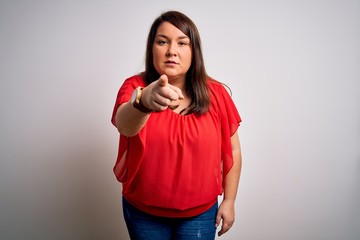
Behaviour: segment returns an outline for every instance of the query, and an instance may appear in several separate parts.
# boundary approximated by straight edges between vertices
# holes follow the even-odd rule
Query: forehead
[[[184,38],[184,37],[188,38],[188,36],[179,29],[172,24],[168,22],[164,22],[159,25],[159,26],[156,33],[156,36],[162,36],[173,37],[180,38],[178,37]]]

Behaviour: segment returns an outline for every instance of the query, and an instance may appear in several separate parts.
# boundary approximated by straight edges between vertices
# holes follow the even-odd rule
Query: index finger
[[[224,221],[224,220],[223,218],[221,229],[218,233],[218,236],[220,236],[225,233],[231,228],[231,224],[229,223]]]

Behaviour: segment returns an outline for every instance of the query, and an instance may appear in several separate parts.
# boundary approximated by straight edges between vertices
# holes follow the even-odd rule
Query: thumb
[[[166,86],[168,83],[168,79],[166,75],[161,75],[159,79],[158,80],[158,84],[161,86]]]

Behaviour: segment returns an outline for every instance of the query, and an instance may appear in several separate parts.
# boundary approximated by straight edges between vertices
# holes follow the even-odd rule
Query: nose
[[[177,55],[176,44],[172,43],[167,46],[169,46],[166,53],[167,56],[175,56]]]

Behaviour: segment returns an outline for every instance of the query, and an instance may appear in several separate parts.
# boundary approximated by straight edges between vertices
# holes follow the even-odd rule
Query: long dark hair
[[[202,114],[207,112],[210,104],[210,98],[207,86],[207,75],[203,58],[200,36],[196,26],[191,19],[182,13],[175,11],[169,11],[162,14],[153,22],[148,35],[146,51],[145,70],[141,75],[143,76],[147,84],[149,84],[158,79],[160,76],[156,70],[153,63],[153,54],[152,50],[157,30],[160,25],[164,22],[169,22],[189,37],[192,51],[192,58],[191,65],[186,75],[185,84],[185,90],[192,100],[190,106],[186,109],[188,113]]]

